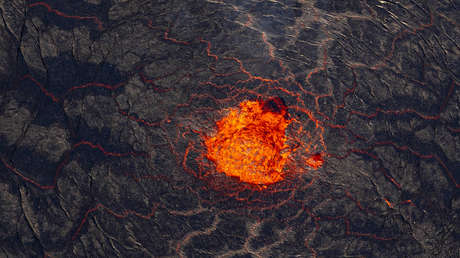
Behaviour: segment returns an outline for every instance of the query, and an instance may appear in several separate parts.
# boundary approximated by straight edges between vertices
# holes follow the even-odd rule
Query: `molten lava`
[[[313,155],[306,160],[306,164],[311,167],[316,169],[322,166],[324,161],[320,153],[318,153]]]
[[[287,161],[292,151],[286,143],[287,139],[285,131],[290,122],[287,118],[287,108],[282,99],[278,98],[273,98],[265,101],[260,100],[256,101],[245,101],[240,103],[239,107],[230,109],[228,115],[224,117],[216,123],[218,131],[214,137],[205,137],[205,144],[207,148],[207,152],[206,157],[215,163],[217,171],[224,173],[228,176],[239,178],[240,181],[253,184],[260,184],[264,185],[278,182],[284,179],[283,168]]]

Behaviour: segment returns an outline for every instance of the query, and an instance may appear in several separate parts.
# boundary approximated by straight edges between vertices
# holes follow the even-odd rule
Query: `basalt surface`
[[[306,1],[116,0],[49,1],[2,0],[0,4],[0,217],[0,257],[410,257],[459,257],[460,175],[459,5],[457,1],[422,1],[326,0]],[[260,184],[222,173],[211,156],[205,140],[219,135],[217,123],[247,100],[268,103],[263,107],[286,124],[275,135],[263,129],[257,138],[234,129],[232,138],[212,143],[248,143],[241,136],[251,140],[249,154],[258,153],[258,143],[274,142],[278,161],[274,183]],[[226,167],[244,172],[244,166],[260,162],[269,167],[265,161],[248,162],[238,146],[226,154]]]

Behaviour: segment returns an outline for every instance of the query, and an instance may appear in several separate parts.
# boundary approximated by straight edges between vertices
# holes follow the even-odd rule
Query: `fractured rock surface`
[[[284,1],[138,0],[34,1],[0,1],[0,253],[0,257],[113,257],[345,257],[458,257],[460,226],[460,117],[458,4],[454,1],[398,1],[348,0]],[[283,97],[290,114],[310,135],[292,136],[317,143],[325,164],[317,170],[307,170],[297,161],[298,175],[282,187],[271,186],[265,190],[224,185],[227,179],[218,176],[212,183],[199,171],[210,163],[199,159],[201,134],[215,134],[214,123],[230,108],[247,99]]]

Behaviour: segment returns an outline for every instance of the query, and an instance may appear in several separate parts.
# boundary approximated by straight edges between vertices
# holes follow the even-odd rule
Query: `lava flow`
[[[284,168],[294,148],[287,144],[286,129],[292,121],[288,119],[287,107],[281,98],[277,97],[265,101],[261,100],[252,101],[248,100],[239,104],[238,108],[229,109],[229,114],[216,123],[218,131],[214,137],[205,137],[205,145],[207,149],[206,157],[215,163],[217,171],[238,179],[243,182],[260,185],[266,185],[278,182],[285,178]],[[316,168],[322,165],[321,158],[317,158],[313,164]]]

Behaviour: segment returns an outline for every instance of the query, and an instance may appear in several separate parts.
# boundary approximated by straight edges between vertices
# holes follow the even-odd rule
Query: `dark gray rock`
[[[453,1],[252,1],[191,1],[97,0],[75,1],[0,1],[0,210],[0,257],[294,257],[459,257],[460,120],[458,4]],[[291,156],[289,174],[283,182],[263,188],[246,185],[213,170],[213,163],[204,157],[203,135],[212,136],[216,131],[215,122],[243,100],[265,99],[278,96],[287,104],[289,116],[299,122],[286,130],[291,142],[301,142],[309,152]],[[315,171],[305,164],[305,160],[317,153],[323,155],[324,165]]]

